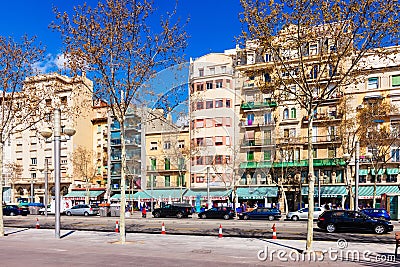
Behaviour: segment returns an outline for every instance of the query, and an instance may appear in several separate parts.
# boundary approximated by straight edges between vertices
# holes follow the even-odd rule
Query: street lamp
[[[61,131],[61,110],[57,108],[58,109],[54,109],[54,129],[53,127],[54,133],[54,159],[55,181],[55,237],[60,239],[60,182],[61,172],[60,164],[61,142],[61,132],[68,136],[72,136],[76,133],[75,129],[66,127]],[[50,128],[44,128],[40,133],[43,137],[47,139],[51,137],[53,133]]]
[[[45,213],[46,218],[48,215],[48,208],[47,210],[48,204],[48,174],[52,172],[54,170],[53,168],[48,166],[48,160],[49,159],[45,158],[45,165],[44,169],[40,169],[39,171],[44,172],[45,177],[45,195],[44,199]]]

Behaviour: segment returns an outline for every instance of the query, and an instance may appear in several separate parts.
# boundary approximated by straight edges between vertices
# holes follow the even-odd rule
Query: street
[[[161,232],[161,226],[164,221],[167,234],[184,235],[213,236],[218,236],[219,225],[221,225],[224,236],[229,237],[256,238],[272,238],[272,225],[276,226],[278,239],[304,240],[306,235],[306,221],[286,221],[282,219],[278,221],[256,220],[250,220],[246,221],[238,220],[198,219],[197,216],[182,219],[170,218],[141,218],[139,213],[135,213],[130,217],[126,219],[126,233],[150,233],[157,234]],[[353,232],[346,232],[328,233],[320,229],[314,223],[314,240],[325,241],[335,241],[342,237],[351,242],[374,242],[388,244],[393,244],[395,231],[400,231],[400,227],[399,222],[393,221],[394,228],[393,232],[379,235],[373,233]],[[61,216],[61,229],[66,230],[83,230],[90,231],[115,232],[116,222],[119,221],[119,217],[102,217],[96,216],[92,217],[76,216]],[[26,216],[5,216],[4,219],[5,226],[9,227],[28,228],[36,228],[36,218],[37,218],[41,229],[54,229],[54,216],[32,215]]]

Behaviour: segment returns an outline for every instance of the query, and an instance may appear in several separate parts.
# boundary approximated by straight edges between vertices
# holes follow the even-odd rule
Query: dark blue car
[[[390,215],[385,209],[379,208],[369,208],[361,210],[361,212],[367,215],[372,218],[388,220],[391,220]]]
[[[247,219],[267,219],[271,221],[275,219],[278,219],[278,221],[281,217],[281,211],[275,208],[257,208],[252,211],[248,212],[244,212],[239,214],[238,213],[239,219],[249,220]]]

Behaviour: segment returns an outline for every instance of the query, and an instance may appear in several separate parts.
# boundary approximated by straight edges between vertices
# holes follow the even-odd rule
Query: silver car
[[[84,204],[78,204],[80,205],[76,205],[71,208],[66,210],[65,213],[67,216],[76,215],[82,215],[86,216],[93,215],[97,215],[99,212],[99,208],[90,205]]]
[[[304,208],[297,211],[291,212],[290,212],[286,215],[286,219],[295,221],[302,220],[307,220],[308,218],[308,208]],[[314,212],[313,216],[314,220],[317,220],[320,214],[321,215],[324,211],[324,209],[320,207],[314,207]]]

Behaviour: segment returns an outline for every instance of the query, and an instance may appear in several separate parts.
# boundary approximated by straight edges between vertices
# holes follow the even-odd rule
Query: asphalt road
[[[164,221],[165,228],[168,234],[180,235],[209,236],[218,236],[219,227],[221,224],[224,237],[261,238],[272,238],[272,225],[276,225],[278,239],[304,240],[306,235],[306,221],[293,222],[284,220],[276,221],[256,220],[258,221],[227,220],[209,219],[203,220],[195,217],[179,219],[171,218],[140,218],[138,214],[134,214],[132,217],[126,218],[126,233],[150,233],[159,234],[161,231],[161,226]],[[66,230],[79,230],[109,232],[115,232],[116,221],[119,221],[119,217],[105,217],[61,216],[61,229]],[[335,241],[342,237],[351,242],[373,242],[389,244],[394,244],[394,234],[390,233],[379,235],[373,233],[351,232],[326,233],[317,227],[315,222],[314,227],[314,240],[325,241]],[[4,225],[8,227],[27,228],[36,228],[36,219],[37,217],[41,229],[54,229],[54,216],[32,215],[26,216],[4,216]],[[400,231],[400,225],[398,221],[393,221],[394,227],[394,231]]]

